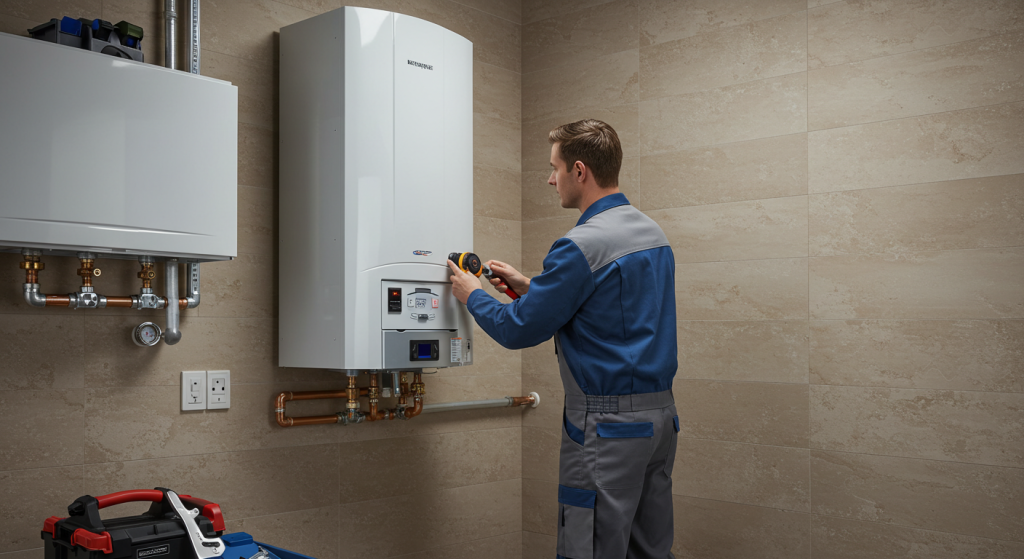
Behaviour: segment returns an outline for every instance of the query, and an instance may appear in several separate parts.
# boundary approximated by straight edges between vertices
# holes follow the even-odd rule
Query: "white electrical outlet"
[[[181,397],[181,410],[188,411],[203,410],[207,408],[207,371],[182,371]]]
[[[215,371],[207,371],[207,383],[209,395],[207,405],[207,409],[226,409],[230,408],[230,371],[226,370],[219,370]]]

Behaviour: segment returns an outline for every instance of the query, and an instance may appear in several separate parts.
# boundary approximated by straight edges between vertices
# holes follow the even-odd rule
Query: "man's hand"
[[[452,282],[452,293],[461,303],[466,304],[471,293],[475,290],[482,289],[478,278],[472,274],[460,270],[456,264],[449,259],[447,262],[454,275],[450,278]]]
[[[528,292],[531,280],[523,275],[511,266],[501,261],[489,260],[484,264],[491,270],[494,275],[500,276],[505,279],[506,283],[520,296],[524,295]],[[505,288],[502,284],[502,281],[496,278],[491,278],[490,282],[498,291],[504,293]]]

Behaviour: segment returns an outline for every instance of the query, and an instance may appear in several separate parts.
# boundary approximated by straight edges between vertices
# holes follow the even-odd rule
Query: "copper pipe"
[[[535,398],[532,396],[524,396],[522,397],[512,397],[512,407],[517,407],[529,405],[533,404],[535,402]]]
[[[417,416],[421,414],[423,410],[423,401],[422,397],[418,396],[414,398],[414,404],[412,408],[405,408],[405,418],[412,418]]]
[[[46,306],[70,306],[71,302],[69,296],[55,295],[46,295]]]
[[[285,413],[285,406],[287,401],[304,400],[327,399],[347,398],[348,392],[343,390],[336,391],[312,391],[294,392],[288,391],[279,393],[275,399],[277,423],[283,427],[303,425],[337,423],[338,419],[337,415],[323,416],[289,417]],[[364,394],[366,389],[359,390]]]
[[[133,303],[132,297],[128,296],[107,296],[106,299],[106,307],[131,308]]]

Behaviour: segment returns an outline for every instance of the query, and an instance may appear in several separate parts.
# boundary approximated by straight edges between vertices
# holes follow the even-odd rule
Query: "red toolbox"
[[[226,528],[219,505],[185,495],[170,494],[186,508],[192,510],[188,524],[181,518],[182,513],[176,510],[167,489],[157,488],[152,490],[128,490],[97,497],[81,496],[68,506],[68,518],[50,517],[43,523],[42,538],[45,542],[45,559],[196,559],[194,541],[201,541],[205,538],[218,538]],[[147,512],[139,516],[102,520],[99,513],[101,509],[122,503],[147,501],[153,503]],[[197,526],[203,536],[191,537],[186,528],[190,524]]]

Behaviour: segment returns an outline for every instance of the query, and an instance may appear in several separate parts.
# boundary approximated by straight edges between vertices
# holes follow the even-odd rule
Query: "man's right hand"
[[[531,280],[523,275],[511,266],[503,262],[494,260],[489,260],[484,264],[491,270],[494,275],[503,277],[505,281],[515,292],[521,296],[528,292]],[[500,292],[504,293],[505,287],[497,277],[490,278],[490,283]]]

